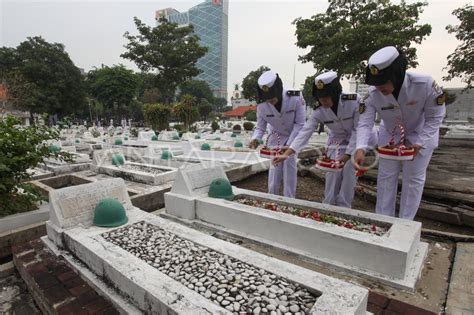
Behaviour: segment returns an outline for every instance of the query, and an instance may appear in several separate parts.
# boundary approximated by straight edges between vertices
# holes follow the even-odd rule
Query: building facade
[[[445,91],[455,97],[454,101],[446,106],[446,114],[445,121],[456,121],[469,122],[470,124],[474,123],[474,89],[454,88],[446,88]]]
[[[349,91],[353,93],[357,93],[361,96],[368,94],[368,90],[369,86],[367,84],[363,83],[360,81],[352,79],[350,79],[349,82]]]
[[[227,99],[227,74],[228,52],[228,0],[204,0],[206,1],[193,7],[186,12],[180,12],[172,8],[165,9],[156,11],[156,20],[163,16],[171,22],[176,23],[181,26],[189,25],[193,25],[195,33],[199,36],[201,45],[208,48],[207,54],[197,61],[197,66],[202,72],[194,79],[206,81],[216,97],[222,97]]]

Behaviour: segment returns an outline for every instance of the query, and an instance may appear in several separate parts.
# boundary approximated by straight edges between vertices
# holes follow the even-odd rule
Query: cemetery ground
[[[472,183],[474,172],[474,162],[470,158],[474,150],[473,142],[442,139],[442,146],[436,151],[429,168],[425,192],[419,214],[414,220],[422,222],[421,241],[428,243],[429,249],[420,277],[413,292],[401,290],[388,285],[327,266],[315,263],[302,256],[254,240],[213,229],[198,224],[188,223],[193,229],[222,240],[299,267],[367,288],[370,292],[367,311],[377,314],[474,314],[474,307],[472,297],[472,287],[474,271],[471,263],[474,258],[474,230],[470,215],[474,206]],[[37,314],[41,313],[25,283],[11,261],[12,255],[6,255],[1,262],[0,275],[0,314]],[[323,199],[324,187],[323,173],[301,167],[298,178],[297,199],[319,202]],[[352,209],[355,209],[373,213],[375,208],[375,182],[376,172],[370,170],[359,182]],[[77,298],[87,299],[94,295],[95,310],[92,305],[88,314],[114,313],[110,304],[94,293],[94,289],[84,284],[74,283],[75,287],[69,288],[69,295],[78,294]],[[259,192],[267,192],[267,172],[261,172],[232,184],[237,187]],[[30,259],[31,251],[39,252],[46,257],[46,250],[38,245],[39,241],[29,247],[17,249],[17,259]],[[139,195],[149,190],[148,184],[126,181],[128,193],[133,200],[133,195]],[[72,271],[63,270],[68,263],[61,261],[55,261],[55,256],[50,253],[49,262],[60,266],[62,273],[56,275],[59,281]],[[90,170],[67,174],[76,180],[89,178]],[[44,225],[35,227],[29,238],[36,238],[45,234]],[[164,210],[159,207],[145,209],[158,217],[163,216]],[[94,180],[108,180],[111,176],[94,173]],[[72,184],[81,187],[82,182]],[[54,298],[58,298],[57,294],[49,294]],[[71,186],[70,183],[57,188]],[[454,166],[450,161],[456,161]]]

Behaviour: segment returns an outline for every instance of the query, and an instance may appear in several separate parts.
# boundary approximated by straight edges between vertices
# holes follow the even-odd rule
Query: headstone
[[[198,164],[200,165],[195,165],[185,168],[179,170],[172,187],[171,192],[175,194],[179,194],[187,196],[195,196],[203,194],[207,194],[210,185],[213,180],[221,178],[227,179],[226,173],[221,165],[211,167],[207,164]]]
[[[112,198],[116,199],[123,204],[125,210],[131,209],[132,205],[128,195],[124,180],[119,178],[115,178],[93,183],[70,187],[51,191],[49,195],[50,207],[50,222],[61,229],[67,229],[79,226],[88,227],[92,225],[93,220],[94,210],[98,202],[105,198]]]
[[[152,137],[156,135],[154,131],[140,131],[138,135],[138,141],[151,141]]]

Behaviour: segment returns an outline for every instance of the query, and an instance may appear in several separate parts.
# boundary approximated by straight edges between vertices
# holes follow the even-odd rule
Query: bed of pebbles
[[[121,167],[121,168],[130,170],[148,173],[155,175],[165,172],[164,170],[157,168],[144,166],[131,164],[126,164]]]
[[[304,287],[268,272],[175,235],[148,223],[140,222],[126,227],[102,234],[104,239],[122,248],[156,268],[163,273],[231,312],[235,314],[309,314],[317,298]]]
[[[331,214],[321,213],[314,209],[307,209],[280,204],[272,201],[260,200],[242,197],[238,197],[233,200],[241,204],[242,204],[265,209],[271,211],[281,212],[309,219],[327,224],[331,224],[345,228],[364,232],[381,236],[385,234],[388,231],[389,227],[381,226],[371,223],[367,223],[356,220],[333,215]]]

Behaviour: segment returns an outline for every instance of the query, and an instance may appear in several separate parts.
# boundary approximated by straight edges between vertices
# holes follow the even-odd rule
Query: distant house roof
[[[255,106],[240,106],[231,111],[226,112],[223,114],[227,117],[235,117],[240,118],[244,117],[245,113],[250,110],[256,110],[257,107]]]

